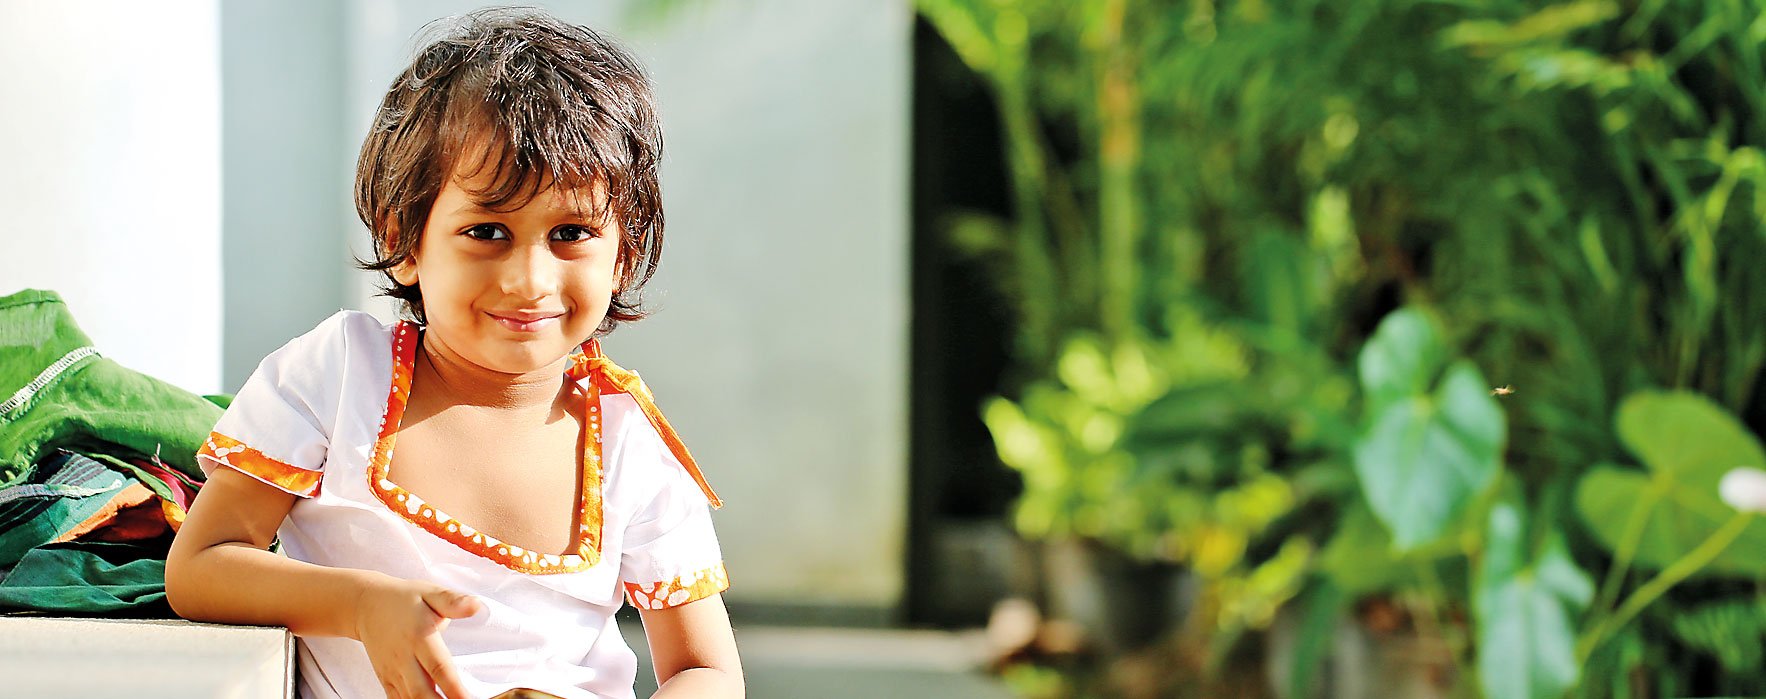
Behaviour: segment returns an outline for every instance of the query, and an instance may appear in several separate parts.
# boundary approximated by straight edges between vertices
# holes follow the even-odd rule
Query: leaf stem
[[[1711,563],[1745,530],[1756,514],[1752,512],[1739,512],[1698,546],[1674,562],[1632,593],[1613,614],[1606,616],[1578,641],[1577,650],[1578,665],[1584,665],[1592,653],[1606,637],[1626,624],[1637,614],[1672,587]]]
[[[1591,609],[1598,615],[1606,615],[1617,602],[1619,590],[1633,561],[1647,522],[1647,516],[1663,496],[1663,489],[1655,481],[1652,485],[1637,501],[1630,512],[1615,551],[1615,557]]]

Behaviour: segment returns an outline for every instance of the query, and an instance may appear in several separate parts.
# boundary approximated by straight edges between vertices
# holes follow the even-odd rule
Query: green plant
[[[1300,457],[1318,451],[1305,434],[1319,435],[1330,410],[1314,403],[1317,397],[1347,396],[1346,384],[1335,391],[1315,386],[1271,387],[1271,377],[1320,380],[1311,373],[1267,368],[1275,359],[1257,353],[1235,334],[1210,326],[1180,307],[1170,325],[1181,330],[1162,341],[1136,341],[1107,346],[1093,335],[1073,337],[1059,354],[1055,379],[1030,383],[1019,401],[995,396],[985,407],[984,416],[1002,461],[1024,474],[1025,490],[1014,511],[1017,529],[1032,537],[1077,537],[1097,541],[1145,561],[1186,563],[1203,582],[1201,614],[1228,636],[1269,625],[1279,607],[1300,590],[1313,552],[1312,538],[1278,526],[1308,502],[1330,495],[1346,480],[1330,476],[1342,466],[1324,459],[1300,466],[1272,463],[1272,448]],[[1285,392],[1302,393],[1307,400],[1283,400]]]
[[[1758,386],[1766,345],[1766,268],[1747,262],[1766,257],[1766,4],[1758,0],[1680,0],[1444,3],[1409,0],[1058,3],[1052,0],[920,0],[921,11],[994,91],[1015,203],[1010,218],[952,212],[952,241],[993,263],[1018,312],[1015,379],[987,409],[997,442],[1016,429],[992,414],[1012,404],[1059,457],[1028,468],[1020,522],[1029,533],[1089,532],[1128,550],[1191,561],[1194,551],[1227,551],[1226,575],[1245,575],[1304,542],[1312,589],[1300,593],[1307,619],[1331,619],[1365,596],[1405,599],[1422,631],[1445,636],[1491,696],[1714,693],[1766,682],[1766,669],[1712,683],[1685,664],[1722,624],[1673,631],[1678,614],[1747,592],[1763,575],[1748,559],[1759,526],[1715,500],[1715,470],[1760,462],[1742,448],[1704,466],[1687,466],[1685,446],[1751,442],[1766,417]],[[1110,407],[1062,377],[1070,352],[1113,357],[1124,347],[1174,347],[1225,337],[1239,360],[1227,378],[1117,388],[1140,398]],[[1288,512],[1221,536],[1219,498],[1274,478],[1286,483]],[[1075,413],[1106,412],[1113,439],[1088,442]],[[1220,365],[1147,350],[1168,376]],[[1680,448],[1644,446],[1670,427],[1691,440]],[[1008,464],[1030,465],[1036,450],[999,446]],[[1242,624],[1214,615],[1220,635],[1234,638]],[[1540,612],[1528,618],[1504,617],[1512,602]]]
[[[1618,435],[1646,466],[1644,472],[1604,463],[1583,476],[1577,490],[1577,505],[1587,526],[1614,556],[1596,611],[1604,611],[1616,603],[1619,586],[1632,564],[1658,572],[1608,615],[1600,615],[1578,645],[1579,656],[1586,659],[1606,637],[1675,585],[1694,576],[1723,576],[1766,579],[1766,560],[1757,553],[1766,547],[1766,524],[1757,523],[1752,512],[1740,512],[1719,499],[1719,480],[1733,468],[1766,466],[1766,454],[1756,438],[1727,413],[1697,394],[1642,392],[1625,399],[1616,418]]]

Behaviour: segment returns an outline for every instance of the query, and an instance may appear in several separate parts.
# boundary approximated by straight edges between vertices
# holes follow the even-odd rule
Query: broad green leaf
[[[1648,473],[1604,464],[1591,470],[1578,483],[1575,503],[1587,526],[1608,550],[1615,550],[1640,503],[1645,507],[1646,517],[1635,554],[1634,565],[1653,570],[1663,569],[1703,542],[1736,513],[1718,498],[1716,487],[1694,487],[1667,471]],[[1754,577],[1766,574],[1766,523],[1755,521],[1699,575],[1736,575]]]
[[[1476,367],[1463,360],[1450,367],[1433,397],[1412,396],[1394,403],[1377,413],[1370,429],[1354,446],[1354,459],[1357,475],[1370,508],[1392,532],[1394,545],[1400,550],[1411,550],[1443,535],[1471,500],[1498,475],[1500,451],[1506,432],[1506,422]]]
[[[1369,414],[1378,415],[1389,405],[1407,398],[1427,393],[1432,379],[1445,361],[1446,349],[1434,324],[1420,309],[1406,307],[1387,315],[1359,354],[1358,367],[1366,396]]]
[[[1646,467],[1642,472],[1610,465],[1597,466],[1582,477],[1576,495],[1577,508],[1594,536],[1610,550],[1617,550],[1636,517],[1642,518],[1635,556],[1636,565],[1661,570],[1703,542],[1735,514],[1733,509],[1718,498],[1717,485],[1723,474],[1738,466],[1766,466],[1766,453],[1753,435],[1725,410],[1700,395],[1684,392],[1641,391],[1625,398],[1614,419],[1619,437]],[[1759,575],[1766,572],[1766,524],[1755,522],[1701,574]]]
[[[1572,620],[1592,597],[1593,583],[1570,559],[1561,535],[1554,531],[1546,535],[1537,556],[1532,555],[1522,510],[1511,501],[1504,501],[1491,508],[1485,544],[1485,554],[1475,577],[1474,610],[1477,617],[1478,674],[1486,696],[1520,699],[1556,698],[1578,681],[1578,667],[1574,655],[1575,638]]]
[[[1643,391],[1630,395],[1621,403],[1616,418],[1618,435],[1627,447],[1654,473],[1667,475],[1696,487],[1709,489],[1714,496],[1716,486],[1723,474],[1738,466],[1766,467],[1766,455],[1757,439],[1729,413],[1703,396],[1686,392]]]

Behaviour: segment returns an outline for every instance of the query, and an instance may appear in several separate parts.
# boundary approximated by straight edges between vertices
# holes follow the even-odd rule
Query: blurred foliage
[[[1548,533],[1536,552],[1526,527],[1526,509],[1515,499],[1506,499],[1492,508],[1477,575],[1473,584],[1474,606],[1477,613],[1478,677],[1486,694],[1497,697],[1557,697],[1579,680],[1580,667],[1574,656],[1575,617],[1591,600],[1594,592],[1592,579],[1572,561],[1561,534],[1549,522],[1532,523]]]
[[[1643,470],[1601,463],[1580,478],[1575,501],[1585,523],[1602,545],[1618,552],[1616,565],[1636,564],[1651,570],[1663,570],[1711,536],[1737,513],[1718,498],[1718,480],[1737,465],[1766,463],[1766,456],[1757,439],[1731,416],[1701,396],[1681,393],[1640,392],[1626,399],[1619,407],[1615,426],[1619,437],[1644,465]],[[1717,557],[1702,574],[1766,578],[1766,523],[1754,523],[1741,532],[1737,543]]]
[[[1362,492],[1373,511],[1394,535],[1392,546],[1407,551],[1440,538],[1447,533],[1475,494],[1487,490],[1498,475],[1507,422],[1486,382],[1472,362],[1462,359],[1441,370],[1447,359],[1438,331],[1424,314],[1410,307],[1389,314],[1360,353],[1359,363],[1368,427],[1354,447],[1354,462]]]
[[[1264,625],[1295,596],[1325,601],[1307,619],[1347,616],[1355,600],[1384,595],[1426,600],[1416,630],[1446,636],[1489,696],[1721,693],[1766,685],[1766,669],[1721,642],[1760,643],[1761,528],[1714,497],[1722,470],[1764,461],[1754,436],[1766,418],[1759,382],[1766,340],[1766,226],[1766,0],[1600,1],[1240,0],[1163,2],[1022,0],[918,0],[918,7],[995,96],[1014,207],[1011,217],[949,211],[949,240],[986,262],[1016,310],[1015,379],[983,408],[1002,460],[1026,477],[1016,523],[1029,536],[1088,536],[1142,558],[1186,562],[1201,580],[1204,627],[1229,638]],[[1295,659],[1300,688],[1317,655]],[[1699,663],[1721,663],[1724,675],[1697,674]]]

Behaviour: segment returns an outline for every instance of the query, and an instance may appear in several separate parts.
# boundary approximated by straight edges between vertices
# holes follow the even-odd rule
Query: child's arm
[[[165,572],[168,603],[184,618],[227,623],[285,626],[299,636],[345,636],[362,642],[388,696],[434,697],[437,686],[450,699],[466,696],[439,633],[449,619],[470,616],[479,610],[478,601],[429,583],[405,580],[370,571],[333,568],[292,560],[267,551],[281,522],[292,507],[296,497],[229,468],[216,468],[196,499],[170,550]]]
[[[669,697],[724,697],[740,699],[746,695],[739,656],[726,610],[720,594],[713,594],[702,599],[675,607],[653,610],[640,610],[660,690],[651,699],[665,699]]]

